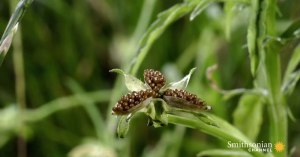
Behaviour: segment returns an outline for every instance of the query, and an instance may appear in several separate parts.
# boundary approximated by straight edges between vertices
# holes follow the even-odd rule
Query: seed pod
[[[144,80],[151,88],[153,90],[158,93],[159,90],[164,86],[166,81],[165,82],[165,78],[164,76],[161,72],[153,70],[154,69],[147,69],[145,70],[144,71]]]
[[[151,98],[155,96],[156,94],[153,90],[149,89],[145,90],[144,90],[136,92],[134,91],[127,94],[121,97],[121,98],[112,109],[113,113],[113,114],[120,115],[125,115],[130,113],[135,112],[141,109],[150,102]]]
[[[180,90],[176,89],[175,90],[171,89],[167,89],[164,93],[163,96],[163,98],[169,106],[177,108],[192,110],[211,110],[211,106],[206,105],[206,104],[203,100],[199,99],[196,95],[190,93],[184,90]]]

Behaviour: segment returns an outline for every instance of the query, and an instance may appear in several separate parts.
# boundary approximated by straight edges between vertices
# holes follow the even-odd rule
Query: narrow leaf
[[[13,33],[10,33],[3,41],[0,46],[0,56],[2,61],[2,57],[3,59],[9,49],[12,42],[13,37]]]
[[[197,68],[194,68],[190,70],[189,74],[184,77],[184,78],[179,81],[176,82],[172,82],[164,87],[162,87],[161,91],[165,91],[167,89],[186,89],[187,86],[189,82],[190,78],[192,74],[196,69]]]
[[[238,106],[234,112],[233,116],[234,120],[234,125],[238,128],[247,136],[252,140],[255,140],[260,130],[262,122],[263,106],[262,98],[259,95],[246,94],[241,97]]]
[[[290,108],[288,106],[287,111],[288,115],[292,122],[296,122],[297,120],[293,114]]]
[[[293,92],[296,85],[300,78],[300,70],[299,70],[295,72],[290,74],[285,81],[282,87],[282,91],[283,91],[285,95],[289,95]]]
[[[126,117],[128,116],[122,116],[118,117],[119,119],[117,129],[117,135],[119,138],[123,138],[127,135],[129,128],[130,120],[132,119],[128,118]]]
[[[123,75],[125,79],[125,84],[128,90],[131,91],[139,91],[149,89],[151,89],[141,81],[135,77],[131,75],[125,73],[120,69],[113,69],[109,71],[111,72],[115,72]]]
[[[202,2],[201,0],[192,12],[190,16],[190,19],[191,21],[195,19],[195,17],[196,17],[202,13],[202,11],[210,5],[213,1],[209,0],[202,0]]]
[[[281,76],[281,71],[280,54],[279,52],[280,46],[276,40],[271,40],[273,41],[268,42],[265,47],[265,57],[269,59],[266,59],[265,62],[265,68],[268,80],[267,81],[269,90],[273,100],[278,103],[279,103],[282,93],[281,92],[281,87],[282,83]]]
[[[9,49],[11,45],[13,38],[14,35],[18,28],[18,24],[15,25],[15,26],[7,36],[1,41],[0,46],[0,64],[1,64]]]
[[[288,84],[290,76],[299,64],[300,62],[300,46],[297,46],[297,47],[294,51],[291,57],[286,70],[284,78],[284,85]]]
[[[206,150],[201,152],[197,154],[197,157],[208,156],[230,156],[245,157],[253,157],[250,154],[244,151],[233,150],[219,149],[212,149],[210,150]]]
[[[299,19],[295,21],[288,27],[288,28],[286,31],[285,30],[281,36],[281,38],[292,38],[298,35],[300,28],[300,19]]]
[[[252,0],[251,3],[251,11],[250,20],[248,28],[247,37],[247,43],[250,59],[251,63],[250,61],[252,75],[255,75],[256,73],[257,68],[258,64],[258,60],[257,43],[256,44],[257,37],[257,33],[258,35],[256,24],[257,26],[257,21],[259,9],[259,1],[257,0]]]
[[[227,1],[225,4],[225,6],[224,10],[226,15],[225,16],[225,34],[227,39],[230,39],[231,27],[232,23],[232,19],[235,15],[234,9],[235,7],[235,2],[231,1]]]
[[[157,18],[152,24],[143,36],[140,43],[139,42],[137,53],[138,53],[138,57],[131,71],[132,74],[135,74],[142,63],[152,45],[160,36],[170,24],[187,14],[193,10],[197,4],[198,1],[192,0],[192,1],[179,4],[177,4],[173,6],[167,10],[159,14]]]
[[[30,5],[33,1],[34,0],[20,0],[17,5],[16,8],[11,16],[9,21],[3,34],[1,38],[0,45],[0,65],[1,65],[10,46],[13,35],[16,31],[18,27],[18,24],[22,18],[26,10]]]

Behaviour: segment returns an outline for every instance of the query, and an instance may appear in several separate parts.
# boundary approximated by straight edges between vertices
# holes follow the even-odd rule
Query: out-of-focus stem
[[[15,86],[16,100],[19,110],[22,110],[26,109],[26,102],[25,83],[24,64],[23,58],[22,37],[20,29],[20,30],[16,32],[12,45],[14,47],[13,52],[13,61],[15,76]],[[19,136],[17,140],[18,140],[17,144],[18,150],[17,155],[18,153],[18,157],[26,157],[27,155],[27,149],[26,142],[23,137]],[[18,2],[15,0],[11,0],[10,3],[10,7],[12,11]],[[20,125],[20,131],[21,133],[24,127]],[[25,118],[21,116],[20,116],[20,118]]]
[[[25,81],[24,66],[23,57],[22,44],[21,37],[21,33],[22,32],[18,31],[15,36],[13,43],[14,50],[13,51],[13,60],[15,76],[15,85],[16,101],[19,109],[22,110],[26,109],[26,96],[25,89],[26,91]],[[23,137],[19,137],[18,140],[18,157],[26,157],[26,143]],[[23,127],[21,127],[20,126],[21,132]],[[23,117],[22,117],[20,118],[25,118]]]
[[[27,115],[26,117],[26,121],[31,122],[33,122],[41,120],[59,111],[79,106],[85,105],[86,101],[82,99],[89,99],[90,102],[106,102],[108,101],[111,94],[110,90],[102,90],[100,91],[85,93],[77,94],[70,96],[59,98],[42,105],[38,108],[33,110],[29,110],[27,109],[23,114]]]

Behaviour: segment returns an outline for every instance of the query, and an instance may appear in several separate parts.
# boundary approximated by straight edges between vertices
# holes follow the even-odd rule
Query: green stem
[[[240,143],[240,142],[249,143],[250,141],[246,139],[236,137],[230,134],[230,130],[224,130],[221,128],[215,126],[209,125],[200,120],[195,120],[191,118],[187,118],[180,116],[169,114],[167,115],[168,119],[168,123],[179,125],[182,125],[190,128],[194,128],[199,130],[203,132],[218,138],[223,140],[226,141],[230,141]],[[262,153],[258,152],[249,152],[253,155],[257,157],[264,157],[266,156]],[[251,147],[254,148],[256,147]]]
[[[268,112],[270,119],[270,140],[274,145],[278,142],[282,142],[286,148],[281,152],[273,152],[276,157],[287,157],[287,126],[288,128],[287,119],[287,112],[286,103],[281,88],[282,81],[281,80],[281,75],[280,50],[280,46],[275,42],[271,40],[266,42],[264,40],[269,36],[276,36],[276,16],[277,0],[263,0],[260,4],[260,20],[257,24],[260,34],[258,39],[258,43],[259,47],[261,64],[266,75],[266,86],[260,86],[267,88],[268,92]]]
[[[26,120],[32,122],[38,121],[43,119],[59,111],[79,106],[83,105],[87,102],[86,101],[82,99],[84,97],[88,99],[92,102],[105,102],[109,101],[109,98],[111,93],[112,92],[103,90],[104,91],[100,91],[82,94],[78,94],[66,97],[60,98],[57,99],[43,105],[41,105],[41,107],[37,109],[24,111],[24,114],[26,114]]]
[[[24,64],[22,46],[21,33],[20,31],[16,33],[15,38],[13,41],[13,45],[14,49],[13,54],[13,60],[16,83],[15,81],[15,87],[17,103],[18,104],[20,109],[22,109],[26,108],[26,100],[25,87]]]
[[[147,28],[149,24],[152,14],[156,0],[145,0],[144,2],[142,11],[140,16],[138,22],[137,26],[133,34],[132,39],[136,44],[140,39]]]
[[[104,134],[103,133],[104,127],[105,129],[104,122],[104,121],[101,116],[100,112],[98,112],[98,109],[95,103],[88,98],[88,97],[80,95],[81,94],[85,93],[85,92],[81,86],[74,80],[70,79],[67,83],[68,87],[73,91],[73,93],[79,94],[78,95],[83,102],[87,105],[83,105],[83,107],[86,111],[91,120],[92,124],[94,125],[95,131],[99,140],[105,141],[106,139]]]
[[[26,109],[26,102],[25,83],[24,64],[22,42],[22,37],[21,30],[17,32],[16,31],[15,38],[12,43],[13,49],[13,61],[15,77],[15,86],[16,100],[19,110],[23,111],[24,110]],[[25,139],[21,136],[19,136],[17,140],[17,145],[18,149],[17,156],[20,157],[26,157],[27,155],[27,145]],[[11,0],[10,3],[10,7],[12,11],[15,6],[16,6],[17,2],[17,0]],[[20,128],[20,132],[24,132],[24,128],[22,125]],[[23,118],[25,117],[21,117],[19,118]]]

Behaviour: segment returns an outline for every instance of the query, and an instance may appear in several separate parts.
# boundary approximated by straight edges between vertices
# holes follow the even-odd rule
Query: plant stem
[[[16,100],[19,110],[21,111],[26,109],[26,95],[25,91],[26,91],[25,83],[24,64],[22,42],[22,37],[21,30],[19,30],[15,35],[15,39],[14,39],[12,44],[14,48],[13,53],[13,61],[15,77],[15,86]],[[27,155],[27,145],[25,139],[20,135],[17,140],[17,146],[18,150],[17,155],[19,157],[26,157]],[[15,6],[16,6],[17,2],[16,0],[11,0],[10,3],[10,7],[12,11]],[[23,132],[24,128],[23,126],[20,126],[20,132]],[[19,118],[23,118],[25,117],[21,117]]]
[[[200,120],[196,120],[189,118],[187,118],[180,116],[169,114],[167,115],[168,119],[168,123],[174,124],[177,125],[182,125],[190,128],[194,128],[199,130],[203,132],[218,138],[226,141],[230,141],[240,143],[240,142],[249,143],[250,141],[246,139],[242,139],[231,135],[227,132],[231,130],[223,130],[215,126],[209,125]],[[258,152],[252,152],[254,151],[250,152],[253,156],[260,157],[264,157],[266,156],[262,153]],[[256,148],[254,147],[253,147],[251,148]]]
[[[86,93],[85,92],[81,86],[74,80],[70,79],[67,83],[68,87],[73,91],[73,93],[79,94],[78,95],[83,102],[87,105],[83,105],[83,107],[86,111],[91,121],[94,126],[96,134],[99,140],[105,141],[105,136],[102,132],[104,129],[105,128],[103,119],[102,119],[100,111],[99,113],[96,105],[92,100],[91,102],[90,98],[83,96],[79,95],[84,93]]]
[[[281,76],[280,49],[280,47],[277,43],[270,41],[265,42],[268,36],[276,36],[276,18],[277,0],[264,0],[260,1],[259,20],[257,23],[257,27],[259,34],[257,41],[259,48],[259,54],[260,62],[262,66],[264,73],[266,77],[266,82],[260,82],[259,87],[268,89],[268,98],[267,96],[268,104],[268,112],[270,119],[270,140],[274,145],[278,142],[282,142],[285,146],[287,148],[287,109],[286,104],[283,93],[281,91],[281,83],[282,85]],[[284,150],[281,152],[273,152],[278,157],[287,157],[287,149],[282,149]]]
[[[111,91],[107,90],[101,90],[103,91],[92,92],[90,93],[78,94],[66,97],[59,98],[52,101],[43,105],[41,105],[41,107],[37,109],[24,111],[24,114],[26,114],[26,120],[30,122],[34,122],[45,118],[56,112],[78,106],[83,105],[87,102],[81,98],[85,97],[91,101],[89,102],[105,102],[109,101],[109,98],[111,94]]]

